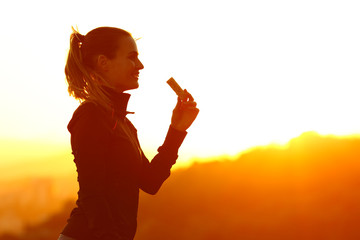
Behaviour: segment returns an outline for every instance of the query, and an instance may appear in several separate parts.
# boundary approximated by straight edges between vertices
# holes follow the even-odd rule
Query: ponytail
[[[72,27],[73,32],[70,37],[70,47],[66,64],[65,69],[65,73],[68,84],[68,91],[70,95],[77,99],[81,101],[88,99],[88,93],[86,90],[87,82],[85,79],[88,73],[83,64],[81,49],[84,40],[84,36],[78,32]]]

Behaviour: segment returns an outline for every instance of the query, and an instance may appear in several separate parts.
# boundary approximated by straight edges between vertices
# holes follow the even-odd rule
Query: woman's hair
[[[130,33],[122,29],[110,27],[99,27],[89,32],[85,35],[81,34],[73,28],[73,32],[70,37],[70,47],[65,68],[65,73],[68,86],[68,91],[70,95],[81,102],[87,100],[95,102],[109,109],[111,103],[107,95],[102,90],[101,86],[111,87],[106,80],[95,71],[98,57],[99,55],[103,55],[110,59],[113,59],[119,46],[119,39],[128,36],[132,37]]]

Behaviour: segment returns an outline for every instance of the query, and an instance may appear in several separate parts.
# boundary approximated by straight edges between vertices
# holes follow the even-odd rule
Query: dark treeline
[[[286,148],[267,147],[254,149],[242,155],[235,161],[224,161],[196,164],[186,169],[174,171],[158,194],[154,196],[141,194],[138,231],[135,240],[208,240],[231,239],[260,240],[268,239],[285,240],[307,240],[332,239],[345,240],[360,239],[359,223],[360,215],[360,161],[360,139],[348,138],[322,137],[313,133],[307,133],[290,141]],[[3,235],[0,240],[45,240],[56,239],[69,214],[74,202],[64,204],[64,210],[40,225],[27,228],[21,236]]]

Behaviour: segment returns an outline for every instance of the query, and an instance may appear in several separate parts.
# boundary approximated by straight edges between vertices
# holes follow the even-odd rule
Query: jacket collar
[[[107,87],[103,87],[105,94],[108,96],[112,103],[113,115],[123,118],[128,114],[132,114],[135,112],[128,112],[127,109],[128,102],[131,95],[127,93],[119,93],[112,89]]]

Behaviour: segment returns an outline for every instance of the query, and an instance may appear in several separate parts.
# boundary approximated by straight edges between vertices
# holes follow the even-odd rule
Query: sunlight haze
[[[145,67],[140,73],[140,89],[129,91],[132,95],[127,110],[137,113],[129,118],[137,128],[141,144],[150,159],[163,141],[170,122],[171,112],[176,102],[176,97],[165,81],[172,76],[194,96],[200,110],[198,118],[190,128],[188,135],[181,148],[179,161],[223,155],[235,155],[251,147],[273,143],[285,143],[290,139],[308,131],[337,135],[360,134],[359,88],[360,70],[360,3],[356,1],[323,1],[319,0],[291,1],[146,1],[89,1],[9,1],[2,3],[0,18],[2,25],[1,38],[0,77],[1,81],[0,96],[1,123],[0,128],[0,138],[4,141],[19,141],[19,154],[27,150],[20,145],[24,142],[60,144],[71,153],[67,125],[78,103],[68,96],[64,70],[72,26],[76,26],[82,35],[99,26],[112,26],[127,29],[138,41],[139,57]],[[3,147],[1,157],[7,156],[2,162],[16,160],[16,151],[12,148]]]

